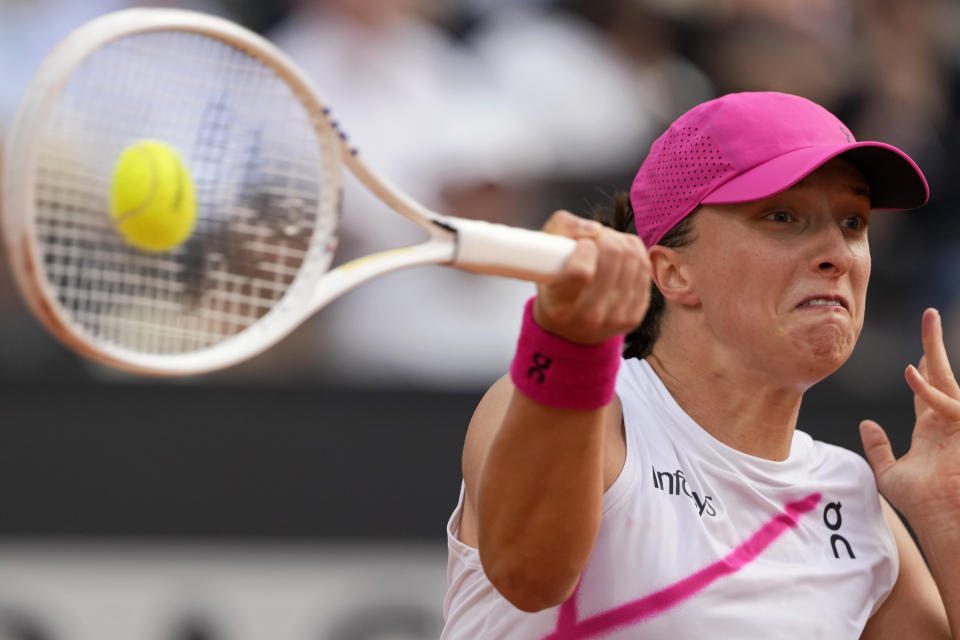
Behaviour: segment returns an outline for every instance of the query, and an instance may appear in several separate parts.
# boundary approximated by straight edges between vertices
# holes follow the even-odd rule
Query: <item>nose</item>
[[[825,225],[816,235],[815,249],[811,258],[811,268],[822,275],[829,277],[838,277],[850,271],[856,258],[855,254],[841,228],[835,225]]]

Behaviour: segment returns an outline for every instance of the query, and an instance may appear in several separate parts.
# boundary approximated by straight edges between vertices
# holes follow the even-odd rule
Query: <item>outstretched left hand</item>
[[[909,451],[899,459],[895,458],[883,428],[875,421],[865,420],[859,425],[866,457],[873,470],[880,492],[915,526],[948,517],[956,527],[960,513],[960,387],[951,369],[944,344],[941,319],[938,310],[928,309],[923,313],[921,333],[924,354],[917,367],[910,365],[905,370],[906,381],[913,391],[916,420]]]

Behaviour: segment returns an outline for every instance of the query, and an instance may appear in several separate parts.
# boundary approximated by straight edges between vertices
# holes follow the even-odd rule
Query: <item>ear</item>
[[[651,263],[651,276],[654,282],[666,300],[685,306],[694,306],[700,303],[699,297],[696,293],[690,271],[684,260],[683,254],[673,249],[659,245],[655,245],[648,250]]]

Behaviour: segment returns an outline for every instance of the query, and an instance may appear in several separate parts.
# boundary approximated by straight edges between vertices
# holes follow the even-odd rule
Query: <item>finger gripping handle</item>
[[[576,245],[574,240],[561,236],[477,220],[457,219],[450,221],[457,232],[457,249],[453,265],[470,271],[511,277],[538,282],[547,282],[562,271],[563,267]]]

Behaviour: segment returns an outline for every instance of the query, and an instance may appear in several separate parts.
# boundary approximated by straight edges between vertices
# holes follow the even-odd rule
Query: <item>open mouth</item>
[[[841,308],[848,311],[848,305],[845,299],[841,296],[811,296],[800,303],[797,308],[813,307],[814,308]]]

